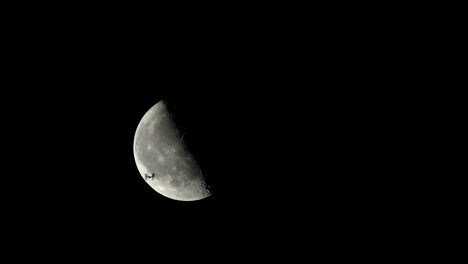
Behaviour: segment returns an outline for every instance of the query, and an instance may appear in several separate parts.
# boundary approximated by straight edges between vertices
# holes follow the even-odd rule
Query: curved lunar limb
[[[194,158],[187,148],[180,133],[167,109],[166,105],[164,101],[160,101],[150,109],[142,118],[137,128],[134,139],[134,155],[137,167],[144,180],[156,191],[166,197],[177,200],[184,201],[193,201],[203,199],[211,195],[205,182],[204,176]]]

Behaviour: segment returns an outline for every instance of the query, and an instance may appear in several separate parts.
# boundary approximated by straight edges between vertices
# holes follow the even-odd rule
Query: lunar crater
[[[156,174],[155,179],[146,179],[146,182],[157,192],[168,198],[183,201],[192,201],[206,198],[211,195],[200,168],[185,144],[164,102],[162,101],[151,108],[143,117],[138,125],[134,140],[134,155],[138,170],[143,178],[145,174]]]

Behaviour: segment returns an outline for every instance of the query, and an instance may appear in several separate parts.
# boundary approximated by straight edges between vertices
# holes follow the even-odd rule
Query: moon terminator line
[[[211,195],[201,170],[183,140],[183,137],[177,128],[171,115],[170,114],[164,101],[160,101],[147,111],[141,120],[138,126],[135,134],[133,148],[136,165],[141,175],[152,188],[163,196],[176,200],[183,201],[192,201],[204,199]],[[146,175],[152,175],[150,180]]]

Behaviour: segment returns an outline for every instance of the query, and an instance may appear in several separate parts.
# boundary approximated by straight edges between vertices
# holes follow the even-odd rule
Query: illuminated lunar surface
[[[139,124],[135,133],[133,150],[137,167],[144,180],[156,191],[164,196],[175,200],[184,201],[193,201],[203,199],[211,195],[205,182],[204,176],[194,158],[187,148],[168,110],[164,101],[160,101],[155,105],[144,115]],[[154,174],[154,177],[145,177],[145,174],[150,175]]]

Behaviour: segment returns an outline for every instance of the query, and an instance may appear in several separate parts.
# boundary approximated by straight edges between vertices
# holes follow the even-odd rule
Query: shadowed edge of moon
[[[142,118],[139,123],[135,133],[133,148],[135,161],[141,176],[155,191],[168,198],[181,201],[194,201],[204,199],[211,195],[202,173],[192,154],[188,151],[172,118],[168,111],[164,101],[160,101],[149,109]],[[145,173],[158,175],[153,179],[145,180]]]

